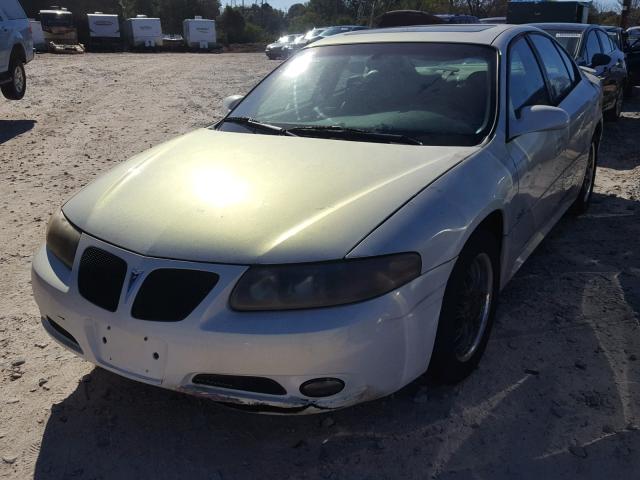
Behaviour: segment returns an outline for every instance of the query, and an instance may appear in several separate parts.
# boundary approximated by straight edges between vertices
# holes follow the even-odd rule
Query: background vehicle
[[[640,85],[640,27],[633,27],[625,31],[626,50],[625,50],[628,73],[629,76],[627,84],[628,87],[627,92],[628,96],[631,96],[633,87]]]
[[[45,52],[49,49],[45,41],[41,23],[40,21],[30,19],[29,22],[31,27],[34,49],[38,52]]]
[[[302,38],[304,36],[301,34],[288,34],[290,35],[285,35],[279,38],[277,41],[267,45],[265,51],[266,56],[270,59],[282,58],[287,56],[286,49],[285,47],[287,47],[292,44],[298,39]]]
[[[443,20],[436,16],[420,10],[394,10],[386,12],[378,17],[376,22],[377,28],[388,28],[404,26],[426,25],[443,23]]]
[[[283,53],[284,51],[287,57],[291,55],[305,46],[311,43],[315,39],[319,38],[320,33],[330,27],[317,27],[310,30],[303,35],[295,39],[293,42],[289,43],[283,47]]]
[[[5,98],[12,100],[18,100],[24,97],[26,90],[26,75],[24,65],[33,59],[33,41],[29,21],[18,0],[3,0],[0,4],[0,88]]]
[[[508,3],[506,21],[510,24],[519,24],[547,22],[587,23],[589,10],[592,2],[566,1],[530,1],[518,2],[510,1]]]
[[[84,53],[84,46],[78,42],[78,34],[77,29],[74,23],[72,12],[63,7],[59,8],[53,6],[51,9],[39,11],[41,23],[45,39],[50,51],[54,53]]]
[[[163,46],[163,34],[160,18],[150,18],[145,15],[138,15],[134,18],[130,18],[125,21],[123,25],[124,36],[128,47],[132,49],[156,49]]]
[[[452,14],[436,14],[436,17],[440,18],[444,24],[469,24],[480,23],[478,17],[472,15]]]
[[[88,48],[92,50],[122,50],[123,44],[120,29],[120,24],[118,15],[114,14],[105,14],[101,12],[96,12],[92,14],[87,14],[87,18],[89,29],[89,41]]]
[[[575,60],[579,66],[584,66],[594,69],[601,82],[603,90],[603,111],[607,120],[617,120],[621,112],[627,80],[627,70],[624,54],[610,37],[604,29],[597,25],[561,23],[539,23],[534,25],[548,33],[558,41]]]
[[[201,16],[197,16],[193,19],[185,19],[183,22],[183,36],[185,44],[188,49],[203,50],[207,51],[217,46],[216,22],[210,19],[205,19]]]

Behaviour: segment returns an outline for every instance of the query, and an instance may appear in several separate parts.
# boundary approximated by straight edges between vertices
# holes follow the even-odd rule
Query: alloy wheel
[[[24,90],[25,82],[23,71],[20,65],[19,65],[15,67],[13,75],[14,89],[15,87],[16,92],[20,93]]]
[[[493,267],[490,256],[483,252],[477,255],[470,264],[466,272],[462,290],[456,314],[456,331],[454,341],[456,358],[461,362],[466,362],[473,356],[480,346],[490,316],[493,290]]]

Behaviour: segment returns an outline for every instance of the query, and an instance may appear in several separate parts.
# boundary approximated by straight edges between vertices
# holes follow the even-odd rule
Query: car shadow
[[[0,145],[30,130],[34,127],[37,122],[33,120],[0,120]]]
[[[633,361],[632,353],[640,351],[638,285],[640,278],[639,247],[629,240],[640,238],[640,202],[595,193],[589,213],[576,217],[564,217],[503,292],[493,335],[479,369],[459,386],[437,386],[422,378],[389,397],[324,415],[290,417],[257,415],[230,410],[207,401],[130,381],[98,368],[83,378],[73,393],[52,408],[42,439],[35,467],[35,479],[82,478],[180,478],[201,479],[258,478],[490,478],[494,479],[521,478],[633,478],[640,466],[640,431],[636,429],[640,419],[640,361]]]
[[[640,122],[640,92],[636,92],[634,98],[626,100],[623,105],[622,111],[622,115],[617,121],[613,122],[609,121],[604,123],[603,136],[603,140],[600,151],[599,166],[618,170],[631,169],[640,164],[640,149],[638,145],[638,134]]]

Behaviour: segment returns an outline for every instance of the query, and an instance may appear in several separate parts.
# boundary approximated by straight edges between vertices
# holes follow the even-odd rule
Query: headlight
[[[72,268],[78,244],[80,240],[81,232],[68,222],[61,210],[54,214],[49,222],[46,235],[46,244],[48,249],[63,263],[70,269]]]
[[[382,295],[400,287],[420,275],[421,269],[421,259],[418,253],[405,253],[377,257],[311,264],[294,264],[251,267],[240,279],[232,292],[230,302],[231,308],[242,311],[306,309],[341,305],[362,301]]]

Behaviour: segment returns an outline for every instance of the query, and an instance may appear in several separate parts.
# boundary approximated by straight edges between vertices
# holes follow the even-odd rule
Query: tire
[[[624,98],[624,89],[621,85],[618,90],[616,101],[613,107],[604,112],[603,116],[606,121],[615,122],[620,118],[621,114],[622,106]]]
[[[586,212],[590,204],[594,185],[597,167],[598,149],[598,145],[595,139],[593,139],[589,151],[589,157],[587,166],[580,191],[577,198],[571,208],[571,212],[576,215]]]
[[[443,300],[434,348],[429,368],[429,374],[436,382],[448,384],[456,383],[467,377],[477,366],[485,350],[493,324],[499,288],[499,256],[498,239],[489,231],[482,229],[475,232],[467,242],[456,262],[447,284]]]
[[[24,96],[26,92],[26,75],[23,62],[15,55],[13,55],[10,61],[9,68],[9,72],[11,76],[11,81],[5,84],[0,87],[4,97],[10,100],[21,100]]]

